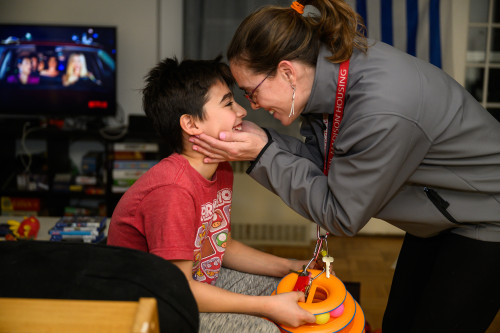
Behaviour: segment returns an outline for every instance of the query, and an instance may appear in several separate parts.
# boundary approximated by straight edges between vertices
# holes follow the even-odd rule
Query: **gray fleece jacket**
[[[333,114],[339,66],[328,62],[325,58],[330,53],[323,47],[318,58],[312,92],[302,115],[301,133],[305,138],[305,142],[268,129],[270,141],[247,171],[251,177],[282,198],[285,203],[303,216],[315,222],[334,235],[355,235],[373,216],[382,219],[411,234],[422,237],[430,237],[446,230],[471,238],[488,241],[500,241],[500,124],[460,85],[440,69],[381,42],[371,42],[367,55],[355,50],[350,60],[344,115],[334,147],[335,153],[328,176],[323,175],[324,146],[322,117],[324,113]]]

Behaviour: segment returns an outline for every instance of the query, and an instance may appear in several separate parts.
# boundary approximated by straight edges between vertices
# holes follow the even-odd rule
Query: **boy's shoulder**
[[[163,177],[168,176],[167,178],[176,177],[178,176],[179,172],[183,173],[188,169],[189,163],[187,160],[180,155],[176,153],[167,156],[161,160],[149,170],[150,176],[159,175]]]
[[[156,188],[160,186],[177,184],[178,185],[190,186],[187,184],[202,185],[206,186],[206,181],[200,173],[191,167],[189,163],[182,155],[175,153],[163,159],[146,173],[144,179],[147,183]],[[233,170],[231,164],[228,162],[221,162],[218,166],[216,172],[219,176],[217,178],[224,183],[232,182],[233,174]]]

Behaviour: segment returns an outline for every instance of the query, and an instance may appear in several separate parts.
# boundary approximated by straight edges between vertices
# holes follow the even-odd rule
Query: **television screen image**
[[[12,25],[0,24],[0,114],[13,116],[22,115],[54,117],[103,116],[115,115],[116,110],[116,27],[71,26],[59,25]]]

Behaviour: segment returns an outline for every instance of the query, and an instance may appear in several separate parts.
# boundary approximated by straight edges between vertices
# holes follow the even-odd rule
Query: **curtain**
[[[442,69],[442,51],[449,45],[444,45],[450,38],[449,12],[450,8],[449,0],[348,0],[347,2],[363,17],[367,30],[367,37],[382,41],[408,53],[427,61]]]

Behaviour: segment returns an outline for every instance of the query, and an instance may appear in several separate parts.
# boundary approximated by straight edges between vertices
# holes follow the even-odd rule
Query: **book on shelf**
[[[102,229],[106,226],[106,217],[96,216],[90,216],[75,215],[71,216],[63,216],[56,222],[55,227],[61,228],[68,227],[94,227]]]
[[[72,180],[72,175],[69,173],[57,173],[56,175],[55,173],[53,180],[52,189],[53,191],[62,192],[69,192]]]
[[[149,170],[147,169],[112,169],[112,184],[111,191],[114,193],[123,193],[145,173]]]
[[[73,228],[72,230],[68,230],[52,229],[49,232],[50,235],[60,235],[65,236],[63,235],[83,236],[95,236],[99,235],[99,231],[95,228],[85,228],[87,229],[83,230],[80,228]]]
[[[145,169],[114,169],[113,168],[112,173],[113,180],[118,179],[137,179],[149,170]]]
[[[40,198],[27,198],[19,197],[1,196],[1,207],[2,215],[7,216],[37,216],[41,208]]]
[[[123,193],[133,184],[144,174],[149,170],[147,169],[112,169],[112,183],[111,191],[114,193]]]
[[[49,231],[50,239],[52,241],[66,241],[90,243],[94,243],[98,242],[104,238],[104,231],[106,227],[106,217],[94,216],[62,216]]]
[[[82,192],[83,190],[83,185],[75,184],[70,184],[69,187],[69,191],[72,192]]]
[[[90,200],[86,200],[84,206],[82,201],[76,202],[72,202],[67,206],[64,207],[64,216],[72,217],[73,216],[106,216],[105,204],[99,199],[92,199]]]
[[[95,185],[98,183],[98,179],[96,176],[90,175],[79,175],[75,177],[75,184],[80,185]]]
[[[116,168],[111,171],[112,181],[111,192],[116,193],[122,193],[126,191],[133,184],[144,174],[148,171],[151,166],[158,162],[156,161],[144,161],[147,162],[141,165],[137,165],[134,163],[127,163],[127,166],[137,166],[140,168],[130,169],[124,169]],[[123,164],[119,166],[124,166]]]
[[[103,158],[104,152],[99,152],[91,151],[87,153],[82,157],[81,167],[82,173],[82,174],[87,175],[96,175],[100,173],[103,162]]]
[[[138,180],[135,178],[130,179],[126,178],[122,178],[124,179],[113,179],[113,186],[125,187],[129,187]]]
[[[115,151],[112,156],[114,160],[143,160],[147,157],[146,156],[144,152],[132,151]]]
[[[129,151],[144,152],[159,152],[159,147],[158,143],[151,143],[131,142],[117,142],[119,143],[114,143],[113,147],[115,152],[125,152]]]
[[[114,159],[111,172],[111,192],[116,193],[123,193],[138,179],[152,167],[158,163],[159,144],[157,143],[129,142],[114,143]]]
[[[113,168],[116,169],[144,169],[148,170],[149,169],[153,166],[158,163],[158,160],[115,160],[113,163]]]
[[[116,185],[112,185],[111,190],[112,193],[124,193],[131,187],[129,186],[124,186]]]
[[[85,194],[92,195],[103,195],[105,194],[105,190],[103,187],[97,186],[90,186],[88,185],[83,187],[83,191]]]
[[[50,239],[48,240],[53,241],[60,241],[84,243],[97,243],[104,239],[105,238],[104,234],[99,234],[97,235],[51,235]]]

